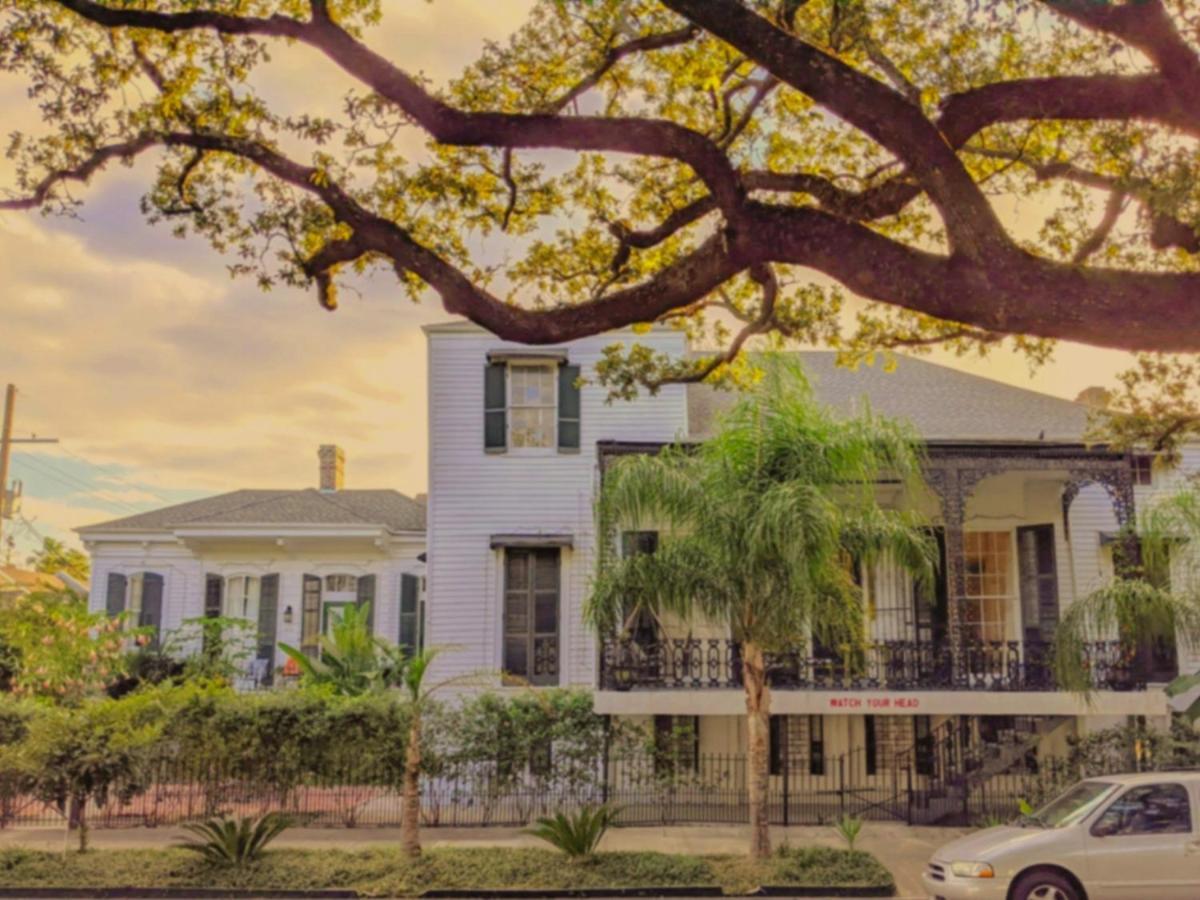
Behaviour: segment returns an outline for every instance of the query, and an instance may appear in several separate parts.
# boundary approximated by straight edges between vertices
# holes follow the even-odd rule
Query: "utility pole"
[[[2,538],[4,520],[13,510],[9,510],[9,491],[8,476],[11,446],[16,443],[57,443],[57,438],[39,438],[35,435],[28,438],[13,438],[12,431],[15,412],[16,385],[9,383],[6,389],[2,429],[0,429],[0,538]]]

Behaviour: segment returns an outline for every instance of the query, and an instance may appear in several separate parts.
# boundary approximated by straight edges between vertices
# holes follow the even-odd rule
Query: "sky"
[[[339,443],[347,452],[347,487],[392,488],[411,494],[425,491],[427,466],[425,348],[421,325],[448,319],[435,297],[414,305],[386,277],[362,283],[359,294],[343,291],[338,312],[322,311],[311,291],[281,288],[264,294],[248,281],[231,281],[222,259],[201,240],[181,241],[143,221],[138,208],[148,169],[114,167],[93,180],[78,219],[45,217],[30,212],[0,212],[0,271],[4,276],[0,326],[0,382],[18,385],[14,434],[56,436],[60,443],[16,446],[10,476],[23,482],[21,518],[4,526],[17,541],[11,559],[19,564],[44,535],[78,544],[72,528],[238,487],[293,488],[316,486],[318,444]],[[523,21],[530,0],[437,0],[433,3],[386,0],[384,22],[367,41],[441,84],[461,72],[488,39],[502,40]],[[1129,360],[1124,354],[1061,343],[1051,364],[1031,375],[1024,359],[1006,352],[981,361],[935,353],[934,360],[1007,382],[1070,398],[1089,385],[1108,383]],[[306,50],[276,53],[264,92],[287,103],[336,104],[345,85]],[[0,118],[6,130],[38,127],[22,83],[0,74]],[[1012,226],[1034,221],[1037,211],[1012,201],[1002,213]],[[11,166],[0,158],[0,188],[12,182]]]

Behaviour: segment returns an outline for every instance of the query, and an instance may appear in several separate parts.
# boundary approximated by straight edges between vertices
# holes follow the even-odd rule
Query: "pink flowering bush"
[[[128,649],[140,639],[145,639],[145,629],[125,629],[124,617],[111,618],[103,612],[89,612],[85,600],[67,592],[53,593],[46,592],[12,599],[0,613],[0,640],[7,648],[10,659],[10,690],[19,697],[47,700],[60,704],[76,705],[85,698],[102,692],[126,673]]]

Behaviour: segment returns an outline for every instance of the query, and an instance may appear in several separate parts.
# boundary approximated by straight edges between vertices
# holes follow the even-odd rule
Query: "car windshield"
[[[1072,825],[1082,820],[1117,786],[1113,783],[1100,781],[1085,781],[1077,784],[1044,806],[1027,816],[1023,817],[1024,821],[1046,828],[1060,828]]]

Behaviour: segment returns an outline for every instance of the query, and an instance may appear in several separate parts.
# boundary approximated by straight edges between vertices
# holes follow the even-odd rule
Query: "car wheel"
[[[1013,894],[1014,900],[1081,900],[1081,896],[1071,881],[1058,872],[1047,870],[1029,872],[1018,881]]]

